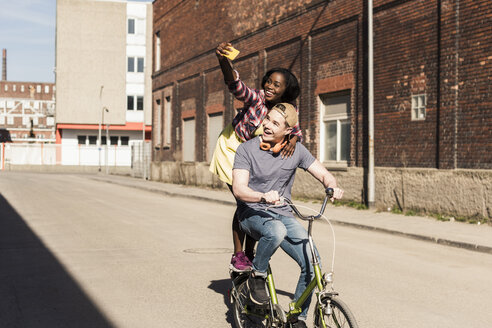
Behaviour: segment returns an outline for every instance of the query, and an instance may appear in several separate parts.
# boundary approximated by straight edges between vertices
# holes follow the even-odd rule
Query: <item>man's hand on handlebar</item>
[[[278,191],[274,190],[271,190],[270,192],[264,193],[261,199],[261,202],[269,204],[277,205],[280,203],[280,199]]]
[[[342,189],[338,188],[329,188],[333,190],[333,194],[331,198],[330,199],[331,202],[334,202],[334,200],[338,200],[342,198],[343,196],[344,191]]]

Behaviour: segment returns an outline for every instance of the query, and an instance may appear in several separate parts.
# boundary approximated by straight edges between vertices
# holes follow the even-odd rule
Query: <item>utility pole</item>
[[[104,119],[104,109],[102,106],[102,95],[104,86],[102,85],[101,84],[99,98],[100,102],[100,106],[102,113],[101,121],[99,122],[98,131],[98,143],[99,167],[98,171],[101,172],[101,153],[102,149],[101,136],[101,130]]]

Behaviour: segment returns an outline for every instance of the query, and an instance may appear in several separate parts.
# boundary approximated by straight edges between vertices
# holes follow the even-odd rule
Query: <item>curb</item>
[[[384,233],[395,235],[412,239],[429,242],[441,245],[464,249],[483,253],[492,254],[492,247],[469,243],[456,241],[434,237],[409,233],[404,232],[400,231],[377,227],[353,223],[335,220],[332,219],[331,222],[342,226],[347,226],[363,230],[369,230]]]
[[[489,254],[492,254],[492,247],[469,243],[456,241],[434,237],[410,233],[367,225],[341,221],[332,219],[331,222],[337,225],[350,227],[359,229],[379,232],[433,243],[440,245],[448,246],[462,249]],[[150,187],[145,187],[123,183],[106,179],[100,179],[91,177],[87,177],[91,180],[124,186],[141,190],[165,195],[171,197],[176,197],[187,198],[204,201],[212,201],[219,204],[236,206],[236,203],[232,201],[223,200],[202,196],[172,192],[167,191]]]

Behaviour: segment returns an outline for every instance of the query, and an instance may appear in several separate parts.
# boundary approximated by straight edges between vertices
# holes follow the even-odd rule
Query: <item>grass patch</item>
[[[404,215],[407,216],[415,216],[419,214],[420,213],[415,212],[417,211],[411,210],[407,210]]]
[[[439,213],[435,214],[432,214],[429,216],[433,217],[439,221],[445,222],[450,221],[450,217],[447,217]]]
[[[401,209],[397,206],[393,206],[391,209],[391,213],[396,214],[401,214],[403,213]]]
[[[485,224],[492,225],[491,219],[482,216],[478,214],[471,216],[454,216],[446,214],[431,212],[432,213],[420,211],[415,209],[410,209],[405,211],[401,211],[398,206],[395,205],[391,210],[392,213],[397,214],[403,214],[406,216],[424,216],[426,215],[435,219],[442,222],[456,221],[459,222],[473,224]]]
[[[466,222],[469,220],[465,217],[458,216],[454,218],[456,219],[455,220],[459,222]]]
[[[358,210],[365,210],[369,208],[365,205],[366,204],[361,203],[351,200],[352,201],[334,200],[336,201],[332,204],[335,206],[345,206],[357,209]]]

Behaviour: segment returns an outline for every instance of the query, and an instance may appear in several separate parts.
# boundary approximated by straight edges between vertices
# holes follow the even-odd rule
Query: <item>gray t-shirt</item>
[[[279,195],[291,199],[291,191],[294,180],[296,169],[299,167],[307,170],[315,160],[311,153],[300,143],[298,143],[292,156],[284,158],[279,154],[275,155],[270,151],[264,151],[260,149],[260,138],[256,137],[240,145],[237,150],[235,157],[233,169],[243,169],[248,170],[250,174],[248,186],[253,190],[264,193],[274,190],[278,191]],[[241,213],[247,207],[259,210],[265,210],[270,204],[239,202],[239,206]],[[270,208],[269,210],[285,216],[293,216],[290,206],[286,206]]]

